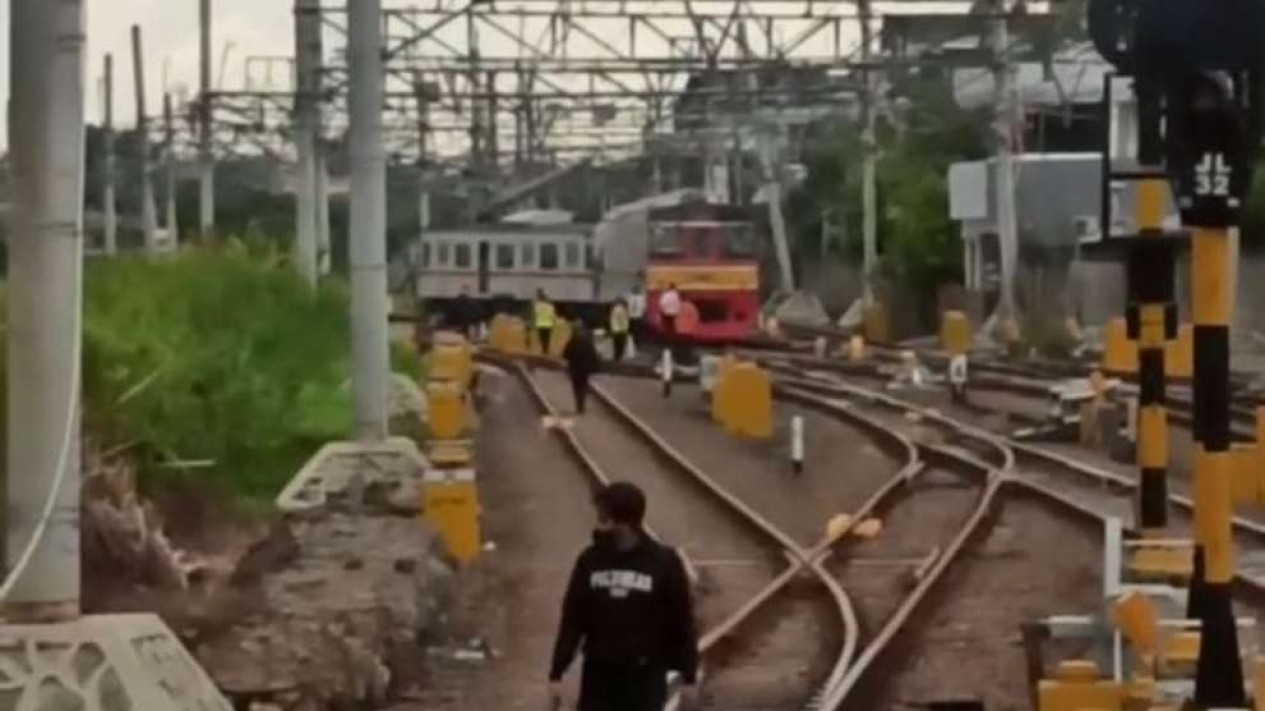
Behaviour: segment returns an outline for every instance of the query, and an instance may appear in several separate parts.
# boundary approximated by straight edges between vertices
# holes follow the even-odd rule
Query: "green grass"
[[[86,272],[84,318],[84,430],[111,446],[128,443],[147,483],[157,483],[165,476],[191,476],[245,499],[263,500],[272,497],[322,443],[347,436],[351,421],[347,382],[349,341],[348,296],[344,285],[333,280],[312,295],[278,253],[232,241],[220,248],[185,251],[162,260],[126,257],[91,262]],[[413,374],[420,372],[418,357],[398,348],[393,354],[396,369]]]

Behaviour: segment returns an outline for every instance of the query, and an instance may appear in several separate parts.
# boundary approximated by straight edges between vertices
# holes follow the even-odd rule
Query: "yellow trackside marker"
[[[470,469],[434,469],[426,472],[423,479],[423,515],[426,521],[438,531],[449,553],[460,563],[467,563],[476,559],[481,549],[481,537],[479,521],[480,509],[474,471]]]
[[[850,362],[859,362],[863,360],[865,356],[865,338],[859,335],[853,335],[849,341],[848,354]]]

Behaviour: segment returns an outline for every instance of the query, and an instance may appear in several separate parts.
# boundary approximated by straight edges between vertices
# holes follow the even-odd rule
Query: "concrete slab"
[[[69,623],[38,625],[8,625],[0,627],[0,711],[60,711],[71,708],[86,711],[234,711],[207,675],[160,618],[152,614],[87,616]]]
[[[276,506],[285,513],[301,513],[322,509],[333,498],[349,497],[358,501],[367,486],[384,484],[390,487],[417,487],[429,464],[414,442],[405,438],[392,438],[380,443],[338,442],[326,444],[309,460],[276,498]]]

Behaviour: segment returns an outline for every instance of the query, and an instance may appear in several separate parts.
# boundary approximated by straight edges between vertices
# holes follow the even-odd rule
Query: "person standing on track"
[[[543,289],[538,289],[536,299],[533,304],[533,324],[542,353],[547,358],[550,354],[551,336],[556,319],[556,312],[554,306],[547,297]]]
[[[659,298],[659,308],[661,321],[665,337],[670,341],[676,335],[676,322],[680,312],[681,304],[681,298],[673,282]]]
[[[583,414],[591,377],[599,370],[600,360],[591,336],[582,321],[576,320],[573,326],[573,332],[563,351],[563,357],[566,363],[572,387],[576,414]]]
[[[609,324],[613,347],[613,359],[616,363],[622,360],[626,351],[630,328],[630,315],[625,300],[621,298],[616,300],[610,311]]]
[[[644,339],[644,322],[646,310],[646,297],[641,284],[637,283],[633,287],[626,300],[630,322],[630,334],[633,339],[634,343],[641,343]]]
[[[646,505],[645,495],[633,484],[618,481],[600,490],[594,498],[598,521],[592,544],[581,553],[575,565],[563,604],[562,618],[549,673],[551,706],[556,710],[562,702],[561,681],[582,643],[585,650],[578,711],[661,711],[667,697],[667,673],[678,672],[685,688],[683,701],[687,707],[696,707],[695,684],[698,660],[693,604],[686,570],[678,552],[651,539],[643,527]]]

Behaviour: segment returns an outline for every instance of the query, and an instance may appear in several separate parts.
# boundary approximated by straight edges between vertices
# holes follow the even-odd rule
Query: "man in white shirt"
[[[679,314],[681,303],[680,296],[673,282],[659,298],[659,308],[665,336],[670,338],[676,335],[676,321]]]
[[[629,331],[635,343],[641,341],[644,337],[644,321],[646,309],[646,296],[640,284],[634,284],[631,291],[626,298],[627,307],[630,324]]]

